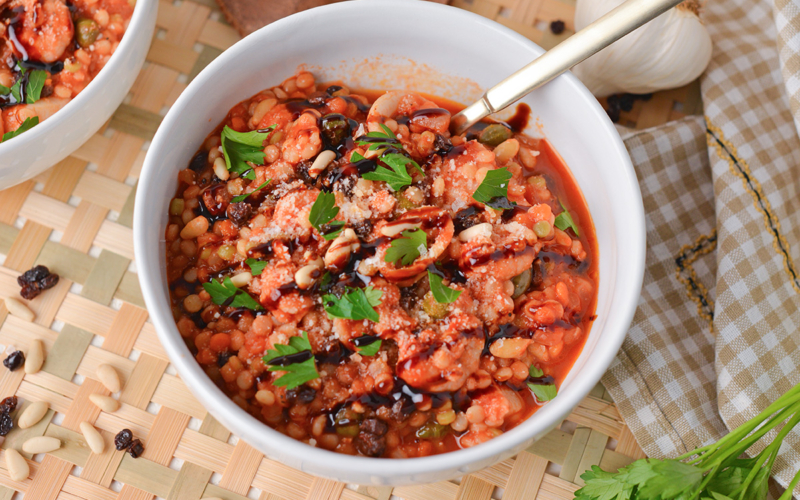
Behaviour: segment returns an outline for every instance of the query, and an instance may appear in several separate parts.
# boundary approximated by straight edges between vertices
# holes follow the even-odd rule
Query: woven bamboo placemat
[[[11,500],[18,491],[33,500],[192,499],[214,496],[230,500],[311,500],[388,500],[391,495],[405,500],[468,500],[570,499],[581,483],[578,476],[593,463],[612,470],[643,455],[605,390],[600,385],[572,413],[562,425],[520,455],[465,478],[422,486],[390,488],[358,487],[312,477],[268,459],[224,429],[195,400],[170,365],[144,307],[135,272],[131,230],[134,192],[147,145],[166,110],[199,70],[239,38],[210,0],[185,0],[179,3],[160,2],[156,35],[145,66],[131,92],[105,128],[70,157],[34,179],[0,193],[0,297],[18,295],[17,275],[40,263],[62,276],[57,286],[28,303],[37,316],[32,324],[8,314],[0,300],[0,344],[26,350],[33,339],[42,339],[48,357],[42,371],[30,376],[0,368],[0,398],[15,394],[27,403],[38,400],[49,402],[51,409],[43,421],[28,430],[14,429],[0,446],[0,455],[35,435],[57,436],[65,444],[59,451],[29,458],[31,476],[23,482],[12,481],[0,457],[0,500]],[[536,26],[554,19],[571,20],[571,4],[556,0],[507,1],[520,12],[493,0],[457,1],[453,4],[493,17],[545,45],[555,36]],[[122,375],[121,409],[113,413],[100,412],[87,398],[91,393],[108,393],[94,377],[97,365],[111,363]],[[113,435],[126,426],[145,442],[146,453],[137,460],[112,448]],[[102,455],[91,454],[77,427],[84,419],[94,423],[108,443]],[[683,112],[674,106],[691,88],[664,94],[661,120],[677,117]],[[623,117],[627,120],[655,120],[644,102]]]

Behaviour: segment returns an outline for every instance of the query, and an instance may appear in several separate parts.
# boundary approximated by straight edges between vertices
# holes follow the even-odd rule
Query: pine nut
[[[347,228],[336,238],[328,249],[324,257],[324,263],[327,268],[336,268],[344,266],[351,252],[360,248],[360,244],[357,236],[353,229]]]
[[[336,153],[330,150],[326,150],[319,153],[309,169],[308,173],[310,177],[315,178],[326,169],[331,162],[336,158]]]
[[[180,235],[182,239],[192,239],[196,238],[204,233],[208,230],[209,224],[208,219],[203,216],[198,216],[188,222],[185,227],[181,230]]]
[[[509,359],[518,358],[524,353],[530,343],[532,342],[531,339],[517,338],[502,338],[495,341],[490,345],[489,349],[492,355],[501,358],[505,358]]]
[[[11,315],[18,317],[26,321],[31,322],[35,319],[35,314],[22,302],[12,297],[5,297],[5,303],[6,307]]]
[[[481,223],[466,229],[459,233],[459,240],[466,242],[478,237],[482,236],[487,238],[491,237],[492,231],[492,225],[489,223]]]
[[[26,357],[24,368],[26,374],[34,374],[40,371],[44,361],[44,350],[42,341],[38,339],[32,340],[32,342]]]
[[[404,222],[399,224],[395,223],[391,223],[386,225],[381,228],[381,234],[388,237],[393,237],[398,235],[407,230],[413,230],[421,228],[421,223]]]
[[[108,413],[112,413],[118,410],[120,406],[119,402],[111,397],[98,394],[91,394],[89,398],[93,404],[94,404],[103,411]]]
[[[30,428],[39,422],[46,414],[49,408],[49,404],[45,402],[37,401],[26,407],[18,420],[18,424],[19,428],[24,429]]]
[[[96,372],[99,381],[112,393],[119,392],[121,389],[121,384],[119,376],[116,370],[110,365],[106,364],[102,364],[97,367]]]
[[[102,454],[105,448],[105,441],[97,429],[88,422],[85,421],[80,424],[80,429],[90,449],[96,454]]]
[[[214,161],[213,168],[215,175],[221,180],[225,181],[229,179],[230,175],[223,157],[217,157]]]
[[[253,277],[251,273],[246,271],[237,274],[231,277],[231,282],[237,287],[242,287],[248,285],[252,281]]]
[[[307,289],[311,287],[316,279],[321,275],[320,271],[321,267],[318,263],[312,263],[300,268],[295,275],[295,283],[302,289]]]
[[[28,463],[20,453],[13,449],[5,449],[5,458],[7,469],[12,480],[17,481],[23,481],[30,475],[30,469]]]
[[[49,453],[61,448],[61,441],[57,438],[45,436],[38,436],[29,439],[23,443],[22,448],[24,452],[32,454]]]

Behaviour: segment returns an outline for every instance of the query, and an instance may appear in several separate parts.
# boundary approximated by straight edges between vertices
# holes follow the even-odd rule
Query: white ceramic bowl
[[[597,319],[580,356],[555,399],[518,427],[480,446],[435,456],[399,460],[347,456],[308,446],[275,431],[244,412],[211,382],[184,344],[171,315],[166,279],[164,234],[169,201],[177,189],[177,172],[185,167],[205,138],[234,104],[267,87],[278,84],[303,64],[321,80],[341,79],[365,88],[416,88],[466,102],[479,96],[481,87],[489,87],[542,53],[542,49],[518,34],[494,22],[465,11],[433,3],[396,0],[365,0],[335,4],[300,13],[269,25],[233,46],[196,77],[170,110],[154,138],[143,168],[136,200],[134,236],[138,272],[147,306],[162,343],[186,385],[217,419],[237,435],[273,459],[306,472],[351,483],[396,485],[437,481],[476,471],[519,452],[559,424],[598,382],[619,349],[633,315],[642,283],[645,251],[645,230],[642,202],[636,176],[620,138],[600,105],[575,77],[567,73],[525,98],[544,133],[566,160],[583,191],[595,223],[600,255],[600,277]]]
[[[51,167],[76,150],[98,131],[118,107],[133,84],[146,57],[154,31],[158,4],[158,0],[137,0],[128,28],[114,54],[106,65],[81,93],[55,114],[28,131],[11,140],[0,143],[0,190],[15,185],[36,175]]]

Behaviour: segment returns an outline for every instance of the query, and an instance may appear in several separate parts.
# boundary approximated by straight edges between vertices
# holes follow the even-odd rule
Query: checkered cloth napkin
[[[753,417],[800,379],[800,130],[800,4],[795,0],[719,0],[707,2],[702,16],[715,43],[712,61],[701,81],[705,117],[695,117],[623,136],[639,177],[647,219],[647,267],[638,310],[621,351],[603,380],[644,451],[652,457],[674,456],[714,440]],[[800,466],[800,432],[788,437],[775,466],[777,482],[785,486]]]

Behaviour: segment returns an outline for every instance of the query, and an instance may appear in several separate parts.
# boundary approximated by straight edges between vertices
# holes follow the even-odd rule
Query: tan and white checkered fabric
[[[751,418],[800,380],[800,331],[800,139],[795,124],[800,113],[800,11],[796,1],[776,0],[774,15],[771,1],[727,0],[707,3],[703,16],[715,45],[711,64],[701,80],[705,121],[689,119],[626,137],[626,143],[639,173],[648,220],[648,249],[646,277],[640,306],[621,354],[603,380],[645,451],[652,456],[673,455],[711,440]],[[800,432],[789,436],[775,467],[778,482],[785,486],[800,466]]]

